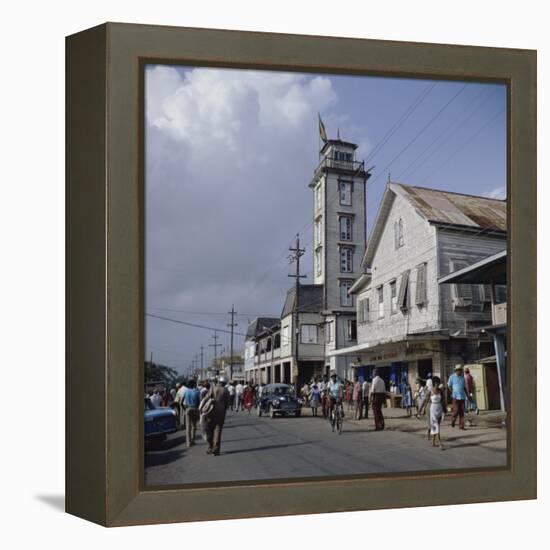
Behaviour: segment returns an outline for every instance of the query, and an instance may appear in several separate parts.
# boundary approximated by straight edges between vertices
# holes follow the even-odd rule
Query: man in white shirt
[[[239,382],[235,387],[235,407],[236,411],[243,410],[242,401],[244,390],[244,386]]]
[[[159,391],[155,390],[153,394],[150,398],[150,400],[154,407],[156,408],[160,407],[162,402],[162,398]]]
[[[230,409],[233,411],[235,408],[235,385],[233,381],[230,381],[226,388],[227,388],[229,394],[230,400]]]
[[[183,401],[184,395],[187,388],[184,383],[180,384],[179,383],[175,386],[177,387],[176,395],[174,400],[178,407],[179,413],[179,418],[180,424],[184,430],[185,429],[186,421],[185,409]]]
[[[380,431],[384,429],[385,425],[384,418],[382,412],[382,406],[386,400],[386,388],[384,380],[379,375],[378,369],[374,369],[373,374],[373,378],[370,391],[370,396],[374,418],[375,426],[375,431]]]

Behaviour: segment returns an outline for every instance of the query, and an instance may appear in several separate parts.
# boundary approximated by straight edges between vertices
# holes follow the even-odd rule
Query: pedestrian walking
[[[370,385],[369,381],[365,378],[365,380],[362,385],[362,393],[363,401],[364,417],[368,419],[369,413],[369,401]]]
[[[183,383],[177,384],[178,388],[176,394],[175,401],[178,406],[180,426],[184,429],[186,425],[185,408],[183,402],[183,396],[187,388],[187,386]]]
[[[254,405],[255,399],[254,394],[254,390],[250,384],[246,384],[244,388],[243,395],[243,405],[250,415],[251,410]]]
[[[226,383],[225,378],[220,377],[215,385],[212,385],[208,393],[206,394],[205,399],[211,398],[213,402],[212,410],[207,417],[206,427],[208,447],[207,454],[216,456],[220,454],[221,448],[221,440],[223,427],[225,420],[226,412],[230,405],[230,401],[229,394],[226,388]]]
[[[328,415],[328,400],[327,391],[328,379],[325,375],[318,385],[320,391],[321,397],[321,402],[322,414],[325,419]]]
[[[454,428],[458,417],[459,427],[461,430],[465,430],[465,422],[464,415],[465,411],[466,389],[466,382],[464,376],[462,363],[455,366],[454,373],[450,377],[448,383],[449,389],[451,390],[452,406],[452,420],[451,424]]]
[[[188,386],[184,394],[183,401],[185,406],[186,424],[186,446],[190,447],[195,444],[196,428],[199,417],[200,391],[196,386],[196,382],[192,380],[188,382]]]
[[[440,388],[441,381],[438,376],[434,376],[433,379],[432,387],[426,399],[426,400],[430,402],[429,425],[428,437],[431,437],[433,446],[438,446],[442,449],[440,430],[441,424],[444,417],[445,405],[444,393]]]
[[[362,418],[363,408],[363,396],[362,385],[360,381],[358,376],[355,376],[355,382],[353,388],[353,393],[352,398],[353,396],[354,410],[354,418],[358,420]]]
[[[243,405],[242,401],[243,399],[244,387],[242,383],[238,382],[235,386],[235,409],[238,413],[239,410],[243,411]]]
[[[310,388],[307,382],[305,382],[300,391],[300,396],[304,401],[305,404],[307,404]]]
[[[402,388],[403,402],[403,406],[406,410],[407,416],[410,417],[412,416],[412,407],[413,403],[412,390],[410,385],[405,374],[403,381]]]
[[[234,381],[230,381],[228,385],[227,384],[227,388],[230,398],[230,409],[233,411],[235,408],[235,385]]]
[[[417,391],[416,389],[415,396],[416,396],[415,403],[417,412],[416,413],[416,417],[418,418],[427,411],[425,411],[424,404],[428,389],[427,386],[426,381],[420,378],[417,378],[416,383]]]
[[[321,393],[317,384],[314,382],[309,393],[309,405],[312,411],[312,416],[317,417],[317,410],[320,405],[321,401]]]
[[[468,367],[464,368],[464,376],[466,388],[466,413],[473,412],[476,414],[479,414],[479,409],[477,405],[475,394],[475,382],[473,376],[472,376]]]
[[[370,396],[374,418],[375,426],[375,431],[382,431],[385,427],[385,423],[382,411],[382,407],[385,403],[387,396],[385,382],[379,375],[378,369],[374,369],[373,374],[373,378],[371,386]]]

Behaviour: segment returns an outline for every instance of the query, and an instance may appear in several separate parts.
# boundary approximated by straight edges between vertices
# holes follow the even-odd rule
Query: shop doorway
[[[432,358],[427,359],[422,359],[418,360],[418,377],[424,380],[433,375],[433,369]]]

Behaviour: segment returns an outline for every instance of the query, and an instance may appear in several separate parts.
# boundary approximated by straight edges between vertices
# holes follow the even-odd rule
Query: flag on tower
[[[325,142],[328,140],[325,127],[323,122],[320,116],[320,114],[318,114],[319,126],[319,134],[321,139]]]

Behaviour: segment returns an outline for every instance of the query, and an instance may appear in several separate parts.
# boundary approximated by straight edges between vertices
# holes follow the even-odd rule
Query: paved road
[[[375,433],[371,419],[345,423],[342,435],[332,433],[326,420],[304,416],[300,418],[288,417],[257,417],[254,411],[250,415],[245,412],[228,412],[222,440],[222,453],[217,457],[206,455],[206,443],[199,437],[194,447],[186,448],[184,432],[180,431],[170,436],[161,449],[146,452],[145,465],[145,480],[147,485],[158,485],[289,478],[309,476],[328,476],[429,470],[504,466],[506,462],[506,434],[502,428],[473,428],[463,432],[443,424],[444,451],[432,447],[426,439],[424,430],[425,422],[413,419],[403,420],[387,419],[387,430]]]

